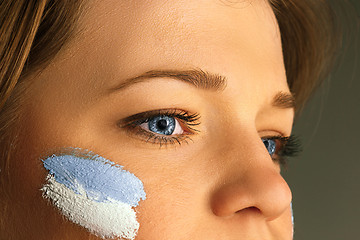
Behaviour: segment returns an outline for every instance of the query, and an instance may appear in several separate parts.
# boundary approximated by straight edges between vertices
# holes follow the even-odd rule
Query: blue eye
[[[171,135],[174,131],[176,123],[175,121],[176,121],[173,117],[165,116],[158,116],[150,119],[149,120],[147,124],[148,124],[148,128],[149,130],[159,134],[167,135]]]
[[[264,138],[266,139],[262,139],[262,140],[264,144],[267,149],[270,156],[273,156],[276,150],[276,143],[275,139]]]
[[[188,143],[188,140],[192,140],[190,136],[195,134],[197,132],[201,132],[194,127],[200,124],[199,120],[200,116],[196,113],[190,114],[186,111],[178,109],[160,109],[146,112],[142,112],[128,117],[119,121],[118,126],[126,130],[130,133],[134,133],[143,140],[150,143],[158,143],[160,146],[165,145],[178,143],[180,146],[182,142]]]
[[[140,125],[143,129],[162,135],[182,134],[183,130],[180,125],[178,121],[174,117],[165,115],[159,115],[157,116],[149,118],[146,122],[145,122]]]

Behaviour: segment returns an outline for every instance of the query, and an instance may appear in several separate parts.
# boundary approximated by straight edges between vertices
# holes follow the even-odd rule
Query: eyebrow
[[[227,85],[227,78],[219,74],[212,73],[199,69],[193,69],[184,71],[178,70],[155,70],[149,71],[135,77],[127,79],[116,86],[110,89],[110,93],[111,92],[122,90],[134,84],[142,82],[147,81],[154,78],[170,78],[179,80],[190,84],[200,89],[217,91],[221,91],[225,89]],[[285,109],[290,108],[295,108],[295,99],[292,94],[287,92],[279,91],[274,96],[272,100],[272,105],[273,107]]]
[[[290,108],[295,109],[296,105],[295,97],[289,92],[288,92],[278,91],[273,98],[272,102],[272,106],[278,108],[286,109]]]
[[[180,71],[178,70],[153,70],[132,78],[126,79],[126,80],[110,90],[111,92],[123,89],[127,87],[136,83],[143,82],[153,78],[171,78],[175,79],[189,83],[198,88],[207,90],[211,90],[220,91],[225,89],[227,81],[226,77],[221,75],[207,72],[200,69],[195,69],[193,70]]]

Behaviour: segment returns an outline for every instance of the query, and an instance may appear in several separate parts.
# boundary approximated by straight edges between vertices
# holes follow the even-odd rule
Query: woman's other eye
[[[145,130],[153,132],[157,134],[165,135],[169,135],[182,134],[184,133],[184,128],[183,130],[178,120],[173,117],[164,115],[160,115],[160,116],[151,117],[145,122],[139,125],[139,127],[143,128]]]
[[[266,138],[262,139],[262,140],[270,156],[273,156],[275,154],[276,150],[276,144],[277,146],[275,139],[269,138]]]
[[[269,154],[273,160],[281,164],[281,165],[286,166],[288,158],[288,157],[292,157],[295,156],[301,152],[301,142],[299,138],[296,136],[292,135],[288,137],[276,136],[262,138],[262,140]]]

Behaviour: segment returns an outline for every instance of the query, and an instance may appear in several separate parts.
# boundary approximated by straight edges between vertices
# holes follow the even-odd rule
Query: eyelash
[[[195,134],[200,131],[194,127],[200,124],[199,120],[200,118],[199,113],[190,114],[186,111],[177,109],[160,109],[136,114],[121,120],[118,125],[122,128],[124,128],[141,137],[147,142],[160,145],[161,148],[164,145],[170,144],[174,144],[178,143],[180,145],[183,143],[188,143],[188,140],[193,141],[189,135]],[[140,124],[147,122],[152,118],[161,115],[176,118],[183,129],[185,128],[183,135],[172,135],[168,136],[157,134],[139,127]]]
[[[302,146],[301,141],[299,137],[295,135],[291,135],[287,137],[279,136],[275,136],[263,137],[263,139],[270,139],[275,140],[276,144],[276,146],[280,146],[279,147],[276,151],[272,157],[273,161],[278,162],[281,166],[285,167],[287,166],[288,158],[291,157],[297,156],[302,150]]]
[[[118,122],[118,126],[127,130],[141,137],[146,142],[160,145],[160,149],[164,145],[188,143],[188,140],[192,141],[190,136],[200,132],[195,127],[200,124],[200,117],[198,113],[191,114],[186,111],[177,109],[160,109],[151,111],[139,113],[126,118]],[[283,166],[287,165],[288,158],[298,155],[302,151],[300,139],[296,135],[291,135],[287,137],[281,136],[269,136],[261,138],[275,140],[276,144],[276,151],[272,157],[273,161],[277,162]],[[143,123],[148,122],[150,119],[160,115],[163,115],[177,119],[182,128],[185,128],[184,133],[180,135],[170,135],[168,136],[157,134],[139,127]]]

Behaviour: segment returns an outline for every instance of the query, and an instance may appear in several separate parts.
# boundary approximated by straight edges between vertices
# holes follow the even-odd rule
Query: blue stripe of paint
[[[55,179],[58,182],[73,190],[75,193],[79,193],[78,187],[81,186],[85,191],[88,197],[93,200],[100,202],[107,202],[110,198],[128,204],[133,207],[137,206],[140,199],[145,200],[146,196],[142,182],[134,174],[122,169],[123,167],[112,162],[98,155],[92,155],[88,152],[86,156],[77,156],[76,154],[62,155],[59,156],[53,155],[43,160],[43,165]]]

